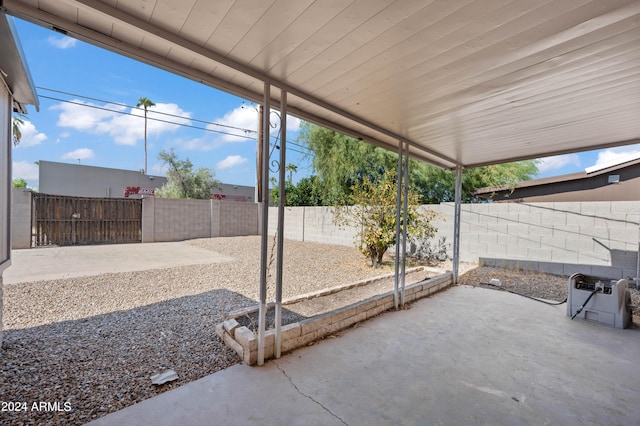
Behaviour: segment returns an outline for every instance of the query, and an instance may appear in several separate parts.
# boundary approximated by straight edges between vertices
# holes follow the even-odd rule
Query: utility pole
[[[262,153],[263,131],[263,106],[259,104],[259,110],[258,108],[259,116],[258,126],[257,149],[257,163],[256,161],[257,169],[256,167],[257,175],[256,198],[256,202],[261,203],[263,198],[262,189]]]

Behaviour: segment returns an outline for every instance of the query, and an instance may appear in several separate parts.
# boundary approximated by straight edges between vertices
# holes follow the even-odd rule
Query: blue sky
[[[256,141],[258,120],[257,107],[251,102],[29,23],[15,18],[17,30],[40,100],[40,112],[31,106],[23,127],[21,143],[13,149],[13,177],[26,179],[30,187],[38,188],[38,168],[35,161],[43,160],[141,171],[144,166],[144,123],[143,112],[134,108],[140,97],[147,97],[157,105],[149,110],[147,145],[149,174],[164,175],[163,163],[157,159],[159,151],[173,148],[181,159],[190,158],[195,168],[206,167],[214,170],[216,178],[226,183],[255,186]],[[299,166],[294,181],[310,173],[309,160],[304,158],[301,146],[288,145],[287,162]],[[290,117],[288,121],[288,141],[295,142],[301,121]],[[272,114],[272,123],[276,124],[277,116]],[[277,132],[276,128],[272,133],[272,143]],[[156,118],[176,124],[151,120]],[[273,154],[276,159],[279,155],[277,150]]]
[[[22,130],[22,142],[13,150],[13,177],[26,179],[30,187],[38,188],[38,160],[44,160],[141,171],[144,166],[143,111],[133,108],[140,97],[147,97],[157,105],[150,110],[148,125],[148,174],[164,175],[163,165],[158,159],[158,152],[173,148],[181,159],[189,158],[196,168],[207,167],[214,170],[216,178],[226,183],[255,186],[256,133],[258,116],[255,104],[223,92],[15,18],[20,40],[40,99],[40,112],[31,107]],[[540,178],[582,171],[588,167],[638,154],[640,147],[634,146],[558,156],[539,160]],[[304,157],[299,146],[289,145],[286,162],[298,165],[293,182],[311,173],[309,159]],[[290,117],[288,121],[288,140],[295,143],[300,122]],[[151,120],[158,118],[172,123]]]

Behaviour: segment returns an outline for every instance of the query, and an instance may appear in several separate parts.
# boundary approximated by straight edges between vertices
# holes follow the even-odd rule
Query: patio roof
[[[275,107],[283,91],[288,92],[288,113],[396,151],[401,141],[410,144],[412,156],[444,168],[469,167],[640,142],[640,0],[568,0],[542,1],[480,0],[440,1],[408,0],[339,0],[328,2],[305,0],[148,0],[1,0],[3,11],[256,102],[262,99],[265,81],[272,84],[271,95]]]
[[[34,105],[37,111],[40,106],[34,88],[31,75],[26,62],[12,19],[3,15],[0,18],[0,40],[4,41],[0,45],[0,82],[4,81],[7,87],[10,91],[13,99],[13,108],[22,113],[27,113],[26,105]]]

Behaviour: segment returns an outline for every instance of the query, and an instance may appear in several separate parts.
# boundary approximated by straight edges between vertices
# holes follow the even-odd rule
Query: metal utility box
[[[567,316],[580,318],[620,328],[627,328],[632,320],[631,305],[631,296],[626,279],[612,280],[585,275],[577,273],[570,276],[567,300]],[[582,311],[576,314],[584,304]],[[591,295],[591,299],[587,301]]]

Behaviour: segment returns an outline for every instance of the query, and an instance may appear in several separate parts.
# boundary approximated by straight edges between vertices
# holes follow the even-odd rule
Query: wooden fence
[[[90,198],[53,195],[33,193],[33,216],[32,221],[34,236],[31,243],[35,246],[62,245],[130,243],[141,242],[142,232],[141,218],[142,214],[142,199]]]

